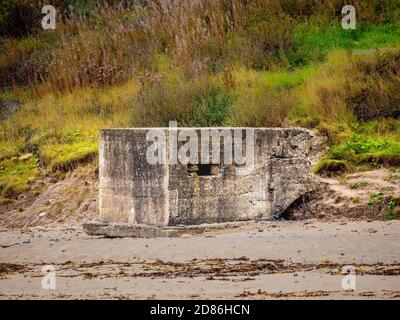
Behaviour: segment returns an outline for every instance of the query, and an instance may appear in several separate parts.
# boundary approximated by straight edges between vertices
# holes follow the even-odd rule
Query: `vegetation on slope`
[[[0,193],[4,201],[17,195],[42,174],[72,169],[77,163],[93,159],[97,153],[98,129],[106,127],[148,126],[166,126],[170,120],[177,120],[180,126],[285,126],[296,125],[308,127],[327,137],[330,145],[316,171],[322,171],[331,165],[349,170],[381,165],[398,166],[400,161],[400,103],[399,85],[400,55],[400,2],[387,0],[345,1],[357,8],[357,27],[354,31],[341,29],[341,9],[345,2],[340,0],[233,0],[171,1],[167,0],[83,1],[56,1],[59,12],[56,31],[39,29],[40,6],[34,1],[17,1],[0,1],[0,84],[1,88],[0,161]],[[34,155],[26,161],[23,156],[28,154]]]

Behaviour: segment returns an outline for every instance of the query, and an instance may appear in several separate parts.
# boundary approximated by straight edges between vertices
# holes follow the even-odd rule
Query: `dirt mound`
[[[344,217],[352,219],[389,220],[400,217],[400,170],[378,169],[376,170],[359,173],[351,174],[337,178],[325,178],[315,175],[314,178],[317,186],[314,192],[309,194],[295,203],[285,212],[284,216],[289,219],[302,219],[311,218],[328,219],[330,220]]]
[[[37,182],[41,190],[40,194],[36,195],[31,192],[22,195],[18,200],[13,203],[4,205],[0,207],[0,227],[9,228],[18,228],[57,224],[73,225],[80,224],[85,221],[94,219],[98,212],[97,198],[98,196],[98,179],[95,167],[92,164],[85,167],[80,167],[66,175],[64,179],[55,182],[53,177]]]

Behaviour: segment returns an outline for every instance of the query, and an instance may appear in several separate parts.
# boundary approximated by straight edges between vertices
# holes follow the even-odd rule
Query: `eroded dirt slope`
[[[315,218],[329,220],[333,220],[343,218],[366,220],[390,220],[400,217],[400,170],[380,168],[375,170],[344,175],[334,178],[325,178],[315,175],[314,178],[316,187],[314,192],[297,202],[286,214],[289,219],[300,219]]]
[[[67,173],[64,179],[55,181],[51,177],[35,183],[40,186],[41,194],[34,196],[31,191],[22,195],[13,203],[0,207],[0,228],[24,228],[36,226],[51,225],[67,225],[78,226],[83,222],[94,219],[98,211],[97,197],[98,199],[98,179],[95,167],[89,165],[84,167],[80,167],[71,172]],[[31,187],[35,189],[36,185]]]

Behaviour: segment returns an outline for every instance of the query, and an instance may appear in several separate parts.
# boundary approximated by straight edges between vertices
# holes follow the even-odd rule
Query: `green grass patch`
[[[250,69],[240,69],[235,71],[233,77],[239,92],[244,90],[247,91],[252,88],[255,90],[261,91],[267,89],[273,89],[277,90],[294,88],[299,86],[307,79],[311,78],[316,70],[320,67],[317,65],[312,65],[292,70],[291,71],[284,69],[272,71],[257,71]]]
[[[270,72],[265,74],[264,80],[268,86],[279,89],[284,88],[288,89],[291,88],[296,87],[303,83],[303,81],[311,76],[313,71],[314,71],[314,67],[307,67],[299,69],[293,71],[289,71],[285,70],[276,72]]]
[[[397,46],[400,41],[400,24],[383,24],[379,25],[361,25],[360,31],[360,35],[357,42],[356,40],[353,45],[355,49],[370,49],[381,48],[391,46]]]
[[[349,125],[343,124],[332,124],[324,130],[320,128],[331,140],[331,144],[327,148],[323,159],[318,163],[314,169],[315,173],[330,171],[331,166],[333,172],[337,165],[346,164],[346,170],[361,170],[379,167],[379,166],[392,167],[400,167],[400,133],[399,128],[400,124],[400,120],[388,119],[380,121],[372,121],[361,123],[354,123]]]
[[[313,167],[312,171],[313,173],[322,175],[327,176],[333,176],[340,175],[348,171],[348,165],[347,161],[342,160],[322,159]]]
[[[83,163],[90,161],[96,157],[98,153],[98,143],[96,142],[84,140],[80,140],[69,144],[47,144],[41,147],[41,157],[45,164],[49,167],[51,171],[67,171],[71,170],[77,166],[78,164]]]
[[[294,66],[306,65],[312,61],[324,61],[330,50],[343,48],[351,50],[360,49],[371,49],[396,46],[400,43],[400,24],[383,24],[379,25],[365,24],[359,24],[355,30],[344,30],[338,23],[332,24],[301,23],[296,25],[293,36],[294,49],[286,54],[290,64]]]
[[[14,141],[0,141],[0,160],[8,159],[9,158],[16,157],[19,153],[19,148],[20,148],[22,144],[19,143]]]
[[[35,157],[29,159],[24,161],[19,160],[16,156],[12,158],[0,161],[0,191],[1,197],[6,198],[14,198],[19,194],[29,189],[29,184],[34,181],[38,177],[40,173],[39,168],[39,159]]]
[[[350,132],[351,136],[341,143],[329,147],[327,154],[328,158],[338,160],[345,160],[354,164],[363,164],[367,163],[376,166],[383,164],[390,166],[400,166],[400,143],[398,135],[385,135],[373,134],[375,135],[361,134]]]

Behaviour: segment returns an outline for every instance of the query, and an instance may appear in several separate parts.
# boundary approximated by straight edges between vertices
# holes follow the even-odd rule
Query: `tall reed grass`
[[[55,5],[60,9],[56,31],[41,31],[36,22],[24,40],[15,40],[14,35],[3,30],[0,53],[0,87],[9,89],[15,86],[34,87],[37,93],[69,91],[76,87],[112,85],[124,82],[131,77],[151,72],[155,54],[168,54],[173,58],[176,65],[186,70],[187,74],[195,75],[204,70],[218,72],[234,61],[256,69],[269,69],[274,65],[291,66],[286,55],[296,49],[293,40],[293,30],[296,24],[310,17],[329,17],[329,21],[339,21],[342,7],[345,3],[356,5],[359,21],[372,23],[397,21],[400,16],[400,3],[393,1],[368,0],[364,1],[320,0],[205,0],[91,1],[87,2],[77,1],[68,2],[59,0]],[[0,15],[5,21],[21,10],[16,0],[15,7],[5,7],[6,12]],[[41,1],[33,1],[30,5],[40,9]],[[19,5],[23,8],[29,3],[23,0]]]

